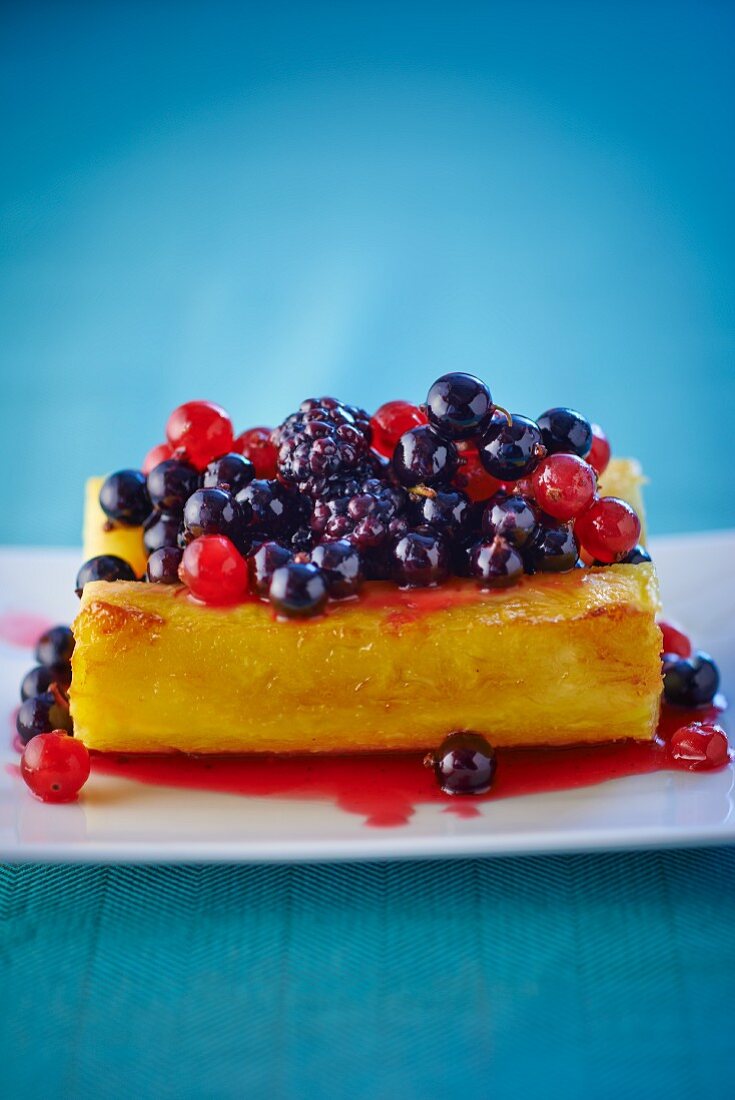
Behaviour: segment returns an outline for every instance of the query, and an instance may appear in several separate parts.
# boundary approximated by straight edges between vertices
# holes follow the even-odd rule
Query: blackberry
[[[401,528],[397,523],[406,507],[406,495],[403,490],[379,478],[369,477],[360,482],[350,480],[334,487],[337,495],[319,499],[315,502],[311,521],[312,530],[323,540],[349,539],[361,552],[382,547],[390,538],[404,533],[408,525],[406,520]]]
[[[370,436],[369,420],[363,410],[353,410],[334,398],[326,397],[304,401],[298,411],[287,418],[274,433],[274,440],[278,446],[278,473],[286,481],[306,488],[301,490],[315,495],[312,481],[320,482],[353,472],[368,453]]]

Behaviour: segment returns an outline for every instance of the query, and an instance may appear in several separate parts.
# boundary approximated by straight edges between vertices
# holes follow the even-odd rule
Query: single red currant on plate
[[[21,760],[20,768],[23,779],[32,792],[43,801],[58,803],[73,801],[89,777],[90,769],[89,753],[84,744],[61,730],[35,735],[25,746]]]
[[[178,406],[170,415],[166,428],[167,440],[176,457],[187,458],[198,470],[203,471],[210,461],[231,451],[234,438],[232,423],[226,411],[214,403],[203,401],[191,401]]]
[[[729,762],[730,756],[727,734],[719,725],[699,722],[693,722],[676,730],[669,741],[669,756],[680,767],[690,771],[711,770],[723,767]]]
[[[248,590],[248,569],[245,561],[231,541],[223,535],[202,535],[194,540],[185,548],[179,569],[179,577],[188,588],[193,596],[206,604],[224,606],[241,602]]]

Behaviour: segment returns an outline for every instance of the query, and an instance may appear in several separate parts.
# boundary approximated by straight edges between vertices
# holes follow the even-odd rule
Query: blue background
[[[2,537],[12,542],[71,543],[78,541],[83,477],[138,463],[161,435],[168,411],[183,398],[206,397],[226,404],[239,427],[277,422],[308,394],[327,392],[373,407],[394,395],[421,399],[435,375],[455,367],[483,374],[501,403],[534,416],[551,404],[572,403],[606,426],[618,453],[640,455],[650,476],[649,511],[654,532],[735,525],[735,497],[730,486],[735,282],[735,128],[735,6],[727,3],[371,3],[361,4],[4,4],[1,55],[4,169],[0,191],[4,230],[0,277],[0,461],[32,488],[16,495]]]

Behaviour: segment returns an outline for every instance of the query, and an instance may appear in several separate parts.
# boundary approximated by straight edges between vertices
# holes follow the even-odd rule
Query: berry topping
[[[315,615],[323,610],[328,597],[327,582],[324,574],[315,564],[295,562],[285,564],[275,570],[272,577],[269,592],[270,601],[279,614],[289,617],[303,617]]]
[[[444,485],[450,481],[456,472],[458,461],[458,454],[453,443],[442,438],[434,429],[427,425],[412,429],[402,435],[396,446],[392,461],[393,468],[399,481],[406,486],[426,485],[436,487]]]
[[[275,570],[289,563],[294,558],[291,550],[274,541],[265,541],[248,558],[251,590],[265,598],[268,594],[273,574]]]
[[[135,581],[136,577],[130,565],[120,557],[113,555],[100,555],[90,559],[82,565],[77,575],[75,589],[77,595],[81,597],[83,589],[86,583],[96,581]]]
[[[329,595],[332,599],[341,599],[351,597],[357,594],[363,582],[362,566],[359,552],[351,543],[344,540],[323,543],[314,549],[311,560],[323,573],[326,579]]]
[[[684,631],[676,624],[669,621],[662,620],[657,622],[662,634],[662,642],[661,653],[666,654],[671,654],[685,658],[691,656],[692,650],[691,641]]]
[[[244,432],[236,439],[233,445],[233,450],[251,461],[255,468],[255,476],[262,479],[275,478],[277,473],[277,460],[278,450],[272,440],[272,429],[264,427],[255,427]]]
[[[209,463],[202,477],[202,487],[207,488],[217,488],[226,490],[234,495],[247,486],[255,478],[255,467],[251,460],[237,453],[230,452]]]
[[[534,472],[531,478],[535,500],[546,513],[559,520],[568,521],[583,512],[593,501],[597,486],[596,475],[591,466],[576,454],[561,453],[551,454],[541,462]]]
[[[409,494],[409,515],[412,525],[418,527],[426,525],[433,527],[443,534],[449,537],[457,536],[468,528],[473,512],[469,499],[465,494],[458,490],[431,490],[427,493]]]
[[[33,668],[26,674],[22,681],[20,694],[23,701],[48,691],[52,683],[56,683],[62,692],[67,692],[71,683],[72,672],[70,662],[64,662],[58,664],[40,665]]]
[[[184,523],[187,533],[195,539],[203,535],[223,535],[235,542],[239,542],[243,536],[246,518],[250,518],[245,504],[241,504],[228,492],[223,489],[213,488],[203,488],[195,491],[186,502],[184,510]]]
[[[220,534],[208,534],[194,539],[184,550],[179,571],[180,578],[195,598],[207,604],[224,606],[241,602],[248,590],[248,571],[245,561],[229,539]]]
[[[537,420],[547,452],[551,454],[562,452],[576,454],[582,458],[586,458],[590,452],[593,440],[592,428],[588,420],[579,413],[566,407],[556,407],[546,411]]]
[[[183,551],[179,548],[174,546],[164,546],[153,552],[149,557],[147,563],[147,580],[152,583],[175,584],[180,584],[178,571],[181,563]]]
[[[255,479],[235,496],[245,516],[250,516],[250,523],[255,530],[267,536],[276,538],[286,535],[290,538],[299,525],[302,517],[301,501],[297,493],[288,489],[276,480]]]
[[[693,656],[686,658],[667,653],[663,655],[663,676],[664,696],[668,704],[690,708],[701,706],[711,703],[719,687],[719,671],[713,659],[706,653],[697,651]]]
[[[538,425],[526,417],[514,414],[509,424],[505,416],[495,416],[481,440],[479,447],[480,458],[489,474],[499,480],[513,482],[530,474],[545,455],[545,451]]]
[[[502,492],[492,497],[487,503],[482,513],[482,529],[485,536],[492,540],[495,536],[500,536],[519,548],[525,546],[536,534],[540,518],[538,510],[532,501],[520,495],[508,495]]]
[[[693,722],[676,730],[670,739],[668,746],[669,755],[678,766],[690,771],[711,770],[723,767],[729,762],[730,756],[727,734],[719,725],[699,722]]]
[[[90,771],[90,760],[88,751],[83,743],[71,737],[61,728],[35,735],[26,745],[21,760],[20,768],[23,779],[32,792],[44,802],[64,803],[74,800],[88,779]]]
[[[592,443],[591,448],[587,457],[587,461],[593,468],[599,477],[607,467],[609,463],[611,455],[611,450],[609,442],[603,430],[596,424],[591,424],[592,438]]]
[[[386,402],[379,408],[371,419],[372,437],[372,447],[382,455],[391,458],[401,436],[413,428],[427,424],[426,414],[417,406],[402,400]]]
[[[147,476],[153,468],[162,462],[172,457],[172,450],[168,443],[163,443],[151,448],[147,454],[142,465],[141,472]]]
[[[453,485],[463,491],[472,502],[479,502],[487,500],[501,489],[501,482],[486,471],[482,463],[476,446],[460,441],[457,445],[459,456],[459,466],[453,480]]]
[[[134,470],[121,470],[107,477],[101,488],[99,496],[100,507],[110,519],[119,524],[136,527],[142,525],[150,513],[152,506],[146,485],[146,478],[142,472]]]
[[[177,545],[181,519],[180,515],[154,511],[144,526],[143,540],[146,551],[149,555],[163,547]]]
[[[441,534],[431,528],[426,527],[415,531],[409,531],[399,539],[392,551],[394,580],[402,587],[424,587],[437,585],[445,580],[449,574],[450,564],[450,554],[448,544]]]
[[[568,572],[577,565],[579,554],[579,547],[571,525],[554,522],[550,520],[543,520],[537,534],[524,550],[526,567],[529,572]]]
[[[621,564],[636,564],[650,563],[652,559],[648,551],[640,544],[635,544],[637,545],[620,559]]]
[[[168,442],[176,457],[184,457],[199,470],[203,470],[211,460],[230,451],[233,443],[233,430],[231,421],[224,409],[217,405],[206,401],[192,401],[181,405],[172,412],[167,423],[166,432]]]
[[[153,505],[160,511],[179,516],[182,512],[186,501],[199,486],[199,473],[190,463],[175,459],[167,459],[153,468],[148,475],[147,482],[148,492]]]
[[[597,500],[581,515],[576,519],[575,529],[578,540],[591,557],[605,563],[612,563],[618,561],[630,552],[637,544],[641,531],[640,521],[635,511],[627,502],[615,497],[605,497]]]
[[[56,729],[63,729],[71,734],[73,728],[68,705],[62,692],[58,690],[48,690],[27,699],[21,704],[16,717],[16,729],[21,743],[27,744],[30,739],[41,733],[46,733]]]
[[[71,628],[66,625],[58,625],[50,628],[41,635],[36,645],[34,655],[39,664],[52,665],[70,661],[74,650],[74,638]]]
[[[430,388],[426,403],[429,422],[440,434],[450,439],[461,439],[475,437],[482,434],[489,424],[494,408],[490,391],[486,384],[474,375],[454,371],[439,378]]]
[[[444,792],[451,795],[462,794],[481,794],[487,792],[492,785],[496,769],[496,760],[495,751],[485,738],[478,734],[469,731],[452,733],[443,742],[436,752],[428,754],[424,762],[433,767],[438,784]]]
[[[518,551],[510,542],[498,535],[491,539],[479,542],[469,550],[468,567],[469,575],[480,581],[483,587],[504,587],[515,583],[523,573],[523,562]]]

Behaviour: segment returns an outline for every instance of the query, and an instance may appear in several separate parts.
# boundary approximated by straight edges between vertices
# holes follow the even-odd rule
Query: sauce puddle
[[[148,784],[255,797],[273,797],[330,801],[344,811],[361,816],[371,827],[395,827],[406,824],[419,804],[443,804],[446,812],[465,818],[480,816],[480,804],[500,798],[584,787],[613,779],[678,767],[668,754],[666,741],[676,729],[692,721],[714,722],[725,708],[725,700],[719,696],[712,706],[690,711],[663,707],[656,740],[649,742],[608,742],[559,748],[498,750],[496,778],[491,792],[480,796],[448,796],[438,789],[432,770],[423,766],[423,754],[357,754],[349,756],[216,756],[92,754],[92,774],[118,776]]]

